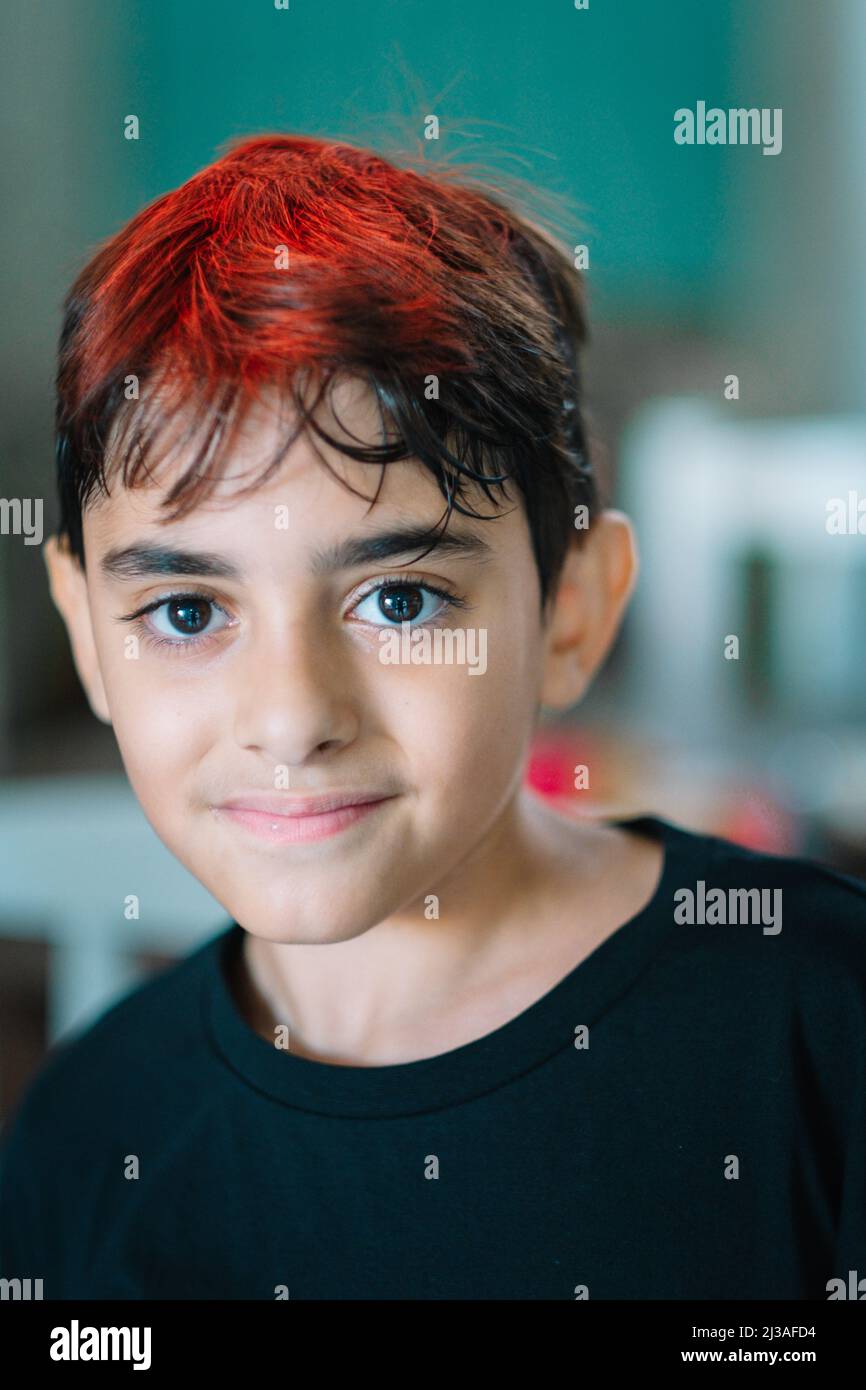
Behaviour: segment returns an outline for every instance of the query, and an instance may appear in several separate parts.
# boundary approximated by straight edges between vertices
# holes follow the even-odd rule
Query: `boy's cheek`
[[[214,740],[213,726],[203,702],[190,695],[185,700],[138,679],[114,682],[108,692],[115,736],[127,774],[136,794],[146,809],[166,816],[173,807],[182,808],[183,800],[195,793],[195,775]]]
[[[486,807],[496,805],[503,792],[509,787],[522,760],[531,730],[535,704],[533,690],[507,681],[497,682],[455,670],[449,683],[441,682],[435,691],[420,692],[414,702],[409,696],[401,714],[388,731],[398,744],[423,801],[437,804],[437,815],[455,823],[463,818],[473,821],[484,814]]]

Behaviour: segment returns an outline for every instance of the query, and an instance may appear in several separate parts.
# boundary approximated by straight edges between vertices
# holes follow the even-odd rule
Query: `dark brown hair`
[[[419,172],[349,144],[282,134],[243,139],[181,186],[154,201],[98,248],[65,297],[57,379],[56,451],[61,533],[83,566],[82,512],[97,488],[109,493],[108,442],[126,488],[141,485],[159,439],[181,408],[194,408],[185,440],[201,440],[191,464],[164,499],[172,519],[185,514],[213,488],[233,435],[262,384],[276,385],[294,401],[292,432],[260,477],[269,477],[300,430],[308,427],[348,456],[373,464],[414,457],[435,476],[449,511],[481,517],[465,505],[467,485],[477,485],[490,500],[513,480],[525,505],[544,604],[559,574],[569,540],[585,533],[575,529],[575,507],[585,505],[591,522],[599,505],[582,412],[578,352],[587,335],[582,278],[552,233],[493,192],[439,166]],[[311,414],[336,379],[346,374],[363,378],[375,394],[383,425],[383,443],[350,445],[327,434]]]

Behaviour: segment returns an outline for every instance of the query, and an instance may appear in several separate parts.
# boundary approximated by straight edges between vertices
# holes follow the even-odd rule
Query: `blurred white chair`
[[[638,532],[642,568],[629,619],[631,630],[627,653],[631,713],[646,732],[711,744],[740,726],[753,735],[783,725],[833,731],[845,722],[861,727],[866,709],[866,534],[829,534],[827,502],[854,492],[866,499],[866,419],[787,417],[776,421],[738,418],[738,402],[673,399],[654,403],[636,415],[625,438],[618,493]],[[739,661],[726,660],[722,651],[727,634],[741,636]]]
[[[8,939],[38,939],[49,945],[48,1043],[92,1020],[140,978],[135,953],[155,953],[178,958],[230,920],[227,913],[167,850],[149,825],[124,775],[106,774],[9,780],[0,786],[0,935]],[[138,918],[127,919],[124,909],[131,894],[138,898]]]

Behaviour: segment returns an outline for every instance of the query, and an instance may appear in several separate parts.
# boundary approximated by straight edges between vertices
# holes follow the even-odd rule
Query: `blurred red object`
[[[576,769],[581,766],[589,768],[593,765],[595,747],[582,733],[564,735],[539,735],[534,742],[527,765],[526,782],[532,789],[545,797],[578,801],[588,800],[591,796],[590,789],[575,788]]]
[[[766,853],[793,854],[802,849],[803,837],[798,823],[793,816],[777,803],[762,793],[754,790],[744,790],[733,798],[726,800],[723,804],[715,833],[747,848]]]

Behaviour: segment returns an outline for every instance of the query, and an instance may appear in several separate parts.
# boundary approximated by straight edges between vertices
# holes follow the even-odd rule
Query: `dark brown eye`
[[[450,593],[440,586],[424,582],[395,577],[372,586],[358,602],[353,610],[354,615],[363,621],[378,626],[396,626],[405,622],[420,625],[438,619],[451,610],[467,608],[466,600],[455,594]]]
[[[177,647],[186,646],[192,647],[199,640],[203,641],[218,634],[228,623],[228,615],[219,604],[200,594],[190,593],[171,596],[152,605],[148,616],[144,618],[145,630],[150,633],[157,644],[169,643]]]
[[[413,621],[423,607],[423,600],[420,589],[416,586],[401,585],[384,588],[379,592],[379,606],[382,613],[395,622]]]
[[[181,599],[172,601],[166,605],[166,614],[175,631],[183,635],[196,635],[206,628],[212,612],[212,605],[206,600]]]

